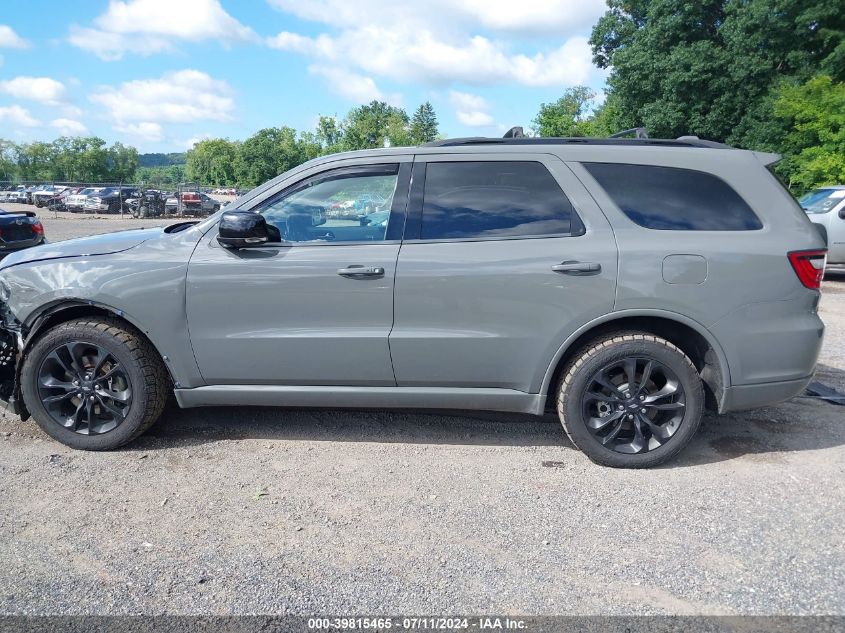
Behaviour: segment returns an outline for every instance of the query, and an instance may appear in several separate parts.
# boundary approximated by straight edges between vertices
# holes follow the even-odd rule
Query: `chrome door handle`
[[[386,270],[382,267],[367,266],[357,265],[350,265],[349,267],[338,269],[337,274],[347,277],[379,277],[384,276]]]
[[[554,265],[551,267],[552,271],[572,275],[591,275],[601,273],[601,265],[597,263],[570,261],[566,261],[559,264]]]

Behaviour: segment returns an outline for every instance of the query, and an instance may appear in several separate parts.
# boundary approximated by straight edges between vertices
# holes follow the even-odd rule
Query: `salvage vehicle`
[[[105,187],[101,191],[87,197],[84,203],[84,211],[91,212],[119,213],[122,211],[128,211],[127,200],[137,195],[137,189],[129,187],[116,187]]]
[[[32,194],[32,201],[35,206],[39,208],[48,206],[50,200],[62,193],[68,187],[57,185],[45,185],[35,189]]]
[[[127,200],[127,206],[133,218],[141,218],[154,217],[164,215],[166,207],[165,208],[166,195],[161,190],[148,189],[143,191],[139,191],[131,198]]]
[[[827,264],[838,265],[845,265],[845,185],[834,185],[817,189],[809,193],[800,199],[800,203],[811,221],[818,229],[827,243],[828,252],[827,257]]]
[[[84,210],[85,203],[89,197],[96,195],[103,191],[104,187],[86,187],[68,196],[65,202],[65,205],[70,212],[76,212]]]
[[[0,258],[17,251],[37,246],[45,242],[45,234],[43,226],[35,212],[29,211],[13,212],[0,209]]]
[[[180,213],[186,215],[207,215],[218,211],[221,207],[220,202],[212,198],[206,194],[198,191],[184,191],[180,193],[175,193],[167,197],[165,201],[165,213],[174,215]]]
[[[720,413],[773,404],[800,394],[813,375],[825,328],[817,313],[825,255],[824,242],[803,211],[768,169],[779,157],[700,140],[526,138],[447,139],[412,148],[384,148],[331,155],[311,160],[250,191],[227,209],[203,220],[64,241],[11,255],[0,264],[0,396],[24,419],[31,414],[44,432],[68,446],[88,450],[113,449],[137,438],[158,419],[171,392],[182,407],[217,406],[362,407],[488,410],[537,414],[555,410],[569,439],[594,461],[613,467],[648,468],[674,457],[693,438],[705,409]],[[369,194],[383,196],[388,221],[333,218],[324,211],[335,202]]]

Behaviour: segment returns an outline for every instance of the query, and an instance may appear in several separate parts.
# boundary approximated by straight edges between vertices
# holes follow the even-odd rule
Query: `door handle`
[[[570,261],[567,261],[551,266],[552,271],[576,276],[581,275],[593,275],[601,272],[601,265],[597,263]]]
[[[382,267],[355,265],[350,265],[349,267],[338,269],[337,274],[347,277],[379,277],[384,276],[386,270]]]

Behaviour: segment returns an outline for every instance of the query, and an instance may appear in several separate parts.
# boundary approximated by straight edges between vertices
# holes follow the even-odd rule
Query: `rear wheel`
[[[616,334],[593,342],[579,352],[565,370],[558,397],[558,411],[562,424],[572,442],[595,462],[612,467],[643,468],[657,465],[674,457],[690,440],[700,424],[704,401],[703,385],[695,367],[687,356],[672,343],[651,334],[632,332]]]
[[[65,445],[81,450],[109,450],[130,442],[147,430],[162,413],[169,390],[168,374],[155,349],[136,331],[126,324],[112,319],[76,319],[56,326],[37,341],[25,358],[21,378],[24,400],[34,419],[47,434]]]

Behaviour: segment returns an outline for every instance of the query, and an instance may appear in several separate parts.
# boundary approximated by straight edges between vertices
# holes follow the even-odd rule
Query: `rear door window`
[[[671,167],[614,163],[583,163],[585,168],[629,219],[643,227],[659,230],[731,231],[757,230],[762,228],[762,223],[753,211],[737,192],[721,178],[702,171]]]
[[[428,162],[426,168],[420,236],[423,240],[456,239],[494,239],[520,237],[565,235],[582,232],[582,226],[570,202],[552,175],[542,163],[531,161],[468,161],[464,162]]]

